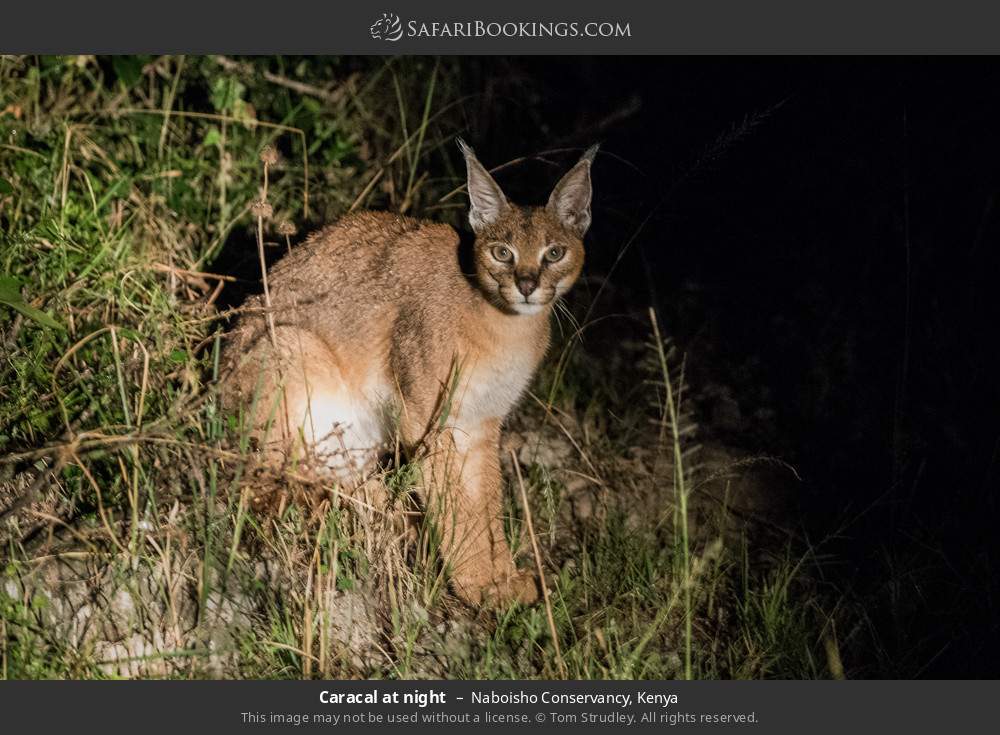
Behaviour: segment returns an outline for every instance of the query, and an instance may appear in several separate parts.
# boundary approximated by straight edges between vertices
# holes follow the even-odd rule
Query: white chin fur
[[[537,314],[544,310],[547,305],[546,304],[522,302],[515,302],[510,305],[516,313],[524,315],[532,315]]]

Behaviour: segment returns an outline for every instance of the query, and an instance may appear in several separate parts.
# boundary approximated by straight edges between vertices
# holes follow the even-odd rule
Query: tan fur
[[[459,235],[447,226],[386,213],[367,212],[350,215],[312,235],[273,268],[269,275],[274,331],[273,339],[257,297],[239,323],[224,355],[223,397],[230,408],[244,413],[268,463],[297,460],[343,483],[359,483],[398,436],[410,456],[421,457],[424,506],[435,514],[455,591],[469,603],[536,600],[534,577],[517,571],[501,523],[502,487],[498,450],[502,423],[526,389],[549,344],[551,306],[578,276],[584,258],[580,235],[555,208],[519,208],[504,202],[500,210],[482,210],[472,254],[475,273],[462,272]],[[516,253],[516,262],[500,263],[493,255],[498,243]],[[518,278],[536,279],[538,287],[527,297],[517,290]],[[566,250],[559,262],[542,264],[544,255],[555,245]],[[589,222],[589,159],[584,159],[587,188]],[[471,192],[474,171],[468,150]]]

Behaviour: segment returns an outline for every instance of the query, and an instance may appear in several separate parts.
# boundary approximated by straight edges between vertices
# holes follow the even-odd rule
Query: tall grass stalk
[[[416,150],[410,161],[410,167],[402,210],[406,211],[411,203],[418,164],[428,124],[440,62],[438,61],[434,66],[426,95],[422,118],[416,143]]]
[[[665,392],[665,404],[664,409],[669,420],[669,425],[673,455],[675,493],[678,501],[683,570],[684,610],[684,640],[685,644],[684,667],[685,679],[692,679],[692,623],[693,613],[692,604],[690,548],[688,526],[687,492],[681,442],[681,435],[678,418],[680,412],[679,399],[675,400],[672,382],[663,341],[654,308],[650,307],[649,313],[654,335],[655,345]]]

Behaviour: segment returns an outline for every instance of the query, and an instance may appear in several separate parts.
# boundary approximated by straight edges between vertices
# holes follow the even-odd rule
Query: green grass
[[[260,232],[266,256],[284,250],[289,223],[300,232],[356,207],[388,208],[457,222],[458,211],[440,201],[459,184],[450,142],[462,125],[461,61],[425,59],[1,58],[0,79],[0,510],[15,508],[0,520],[0,678],[137,676],[283,678],[307,677],[614,678],[824,677],[838,672],[830,604],[806,572],[816,563],[811,550],[789,543],[760,560],[758,540],[729,523],[725,510],[696,503],[701,475],[686,461],[696,452],[683,428],[689,420],[679,360],[649,323],[641,328],[653,341],[627,373],[613,374],[586,354],[568,328],[511,429],[569,447],[555,459],[542,450],[525,462],[524,480],[551,595],[550,604],[473,614],[449,595],[434,536],[409,498],[418,470],[406,463],[386,471],[381,492],[356,503],[290,478],[267,477],[251,465],[237,417],[220,414],[211,384],[218,370],[219,335],[227,326],[216,293],[239,285],[213,275],[224,259],[257,259],[253,202],[261,196],[261,150],[272,145],[280,157],[269,169],[267,199],[273,210]],[[508,532],[533,564],[517,487],[512,485]],[[646,473],[628,458],[639,451],[664,471]],[[589,305],[576,302],[561,317],[583,314]]]

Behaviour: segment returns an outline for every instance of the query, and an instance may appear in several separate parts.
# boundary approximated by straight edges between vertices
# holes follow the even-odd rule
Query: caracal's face
[[[584,248],[580,237],[561,224],[557,216],[545,208],[512,206],[508,212],[477,235],[475,246],[476,273],[479,286],[494,304],[508,313],[524,315],[537,314],[547,309],[575,283],[584,264]]]

